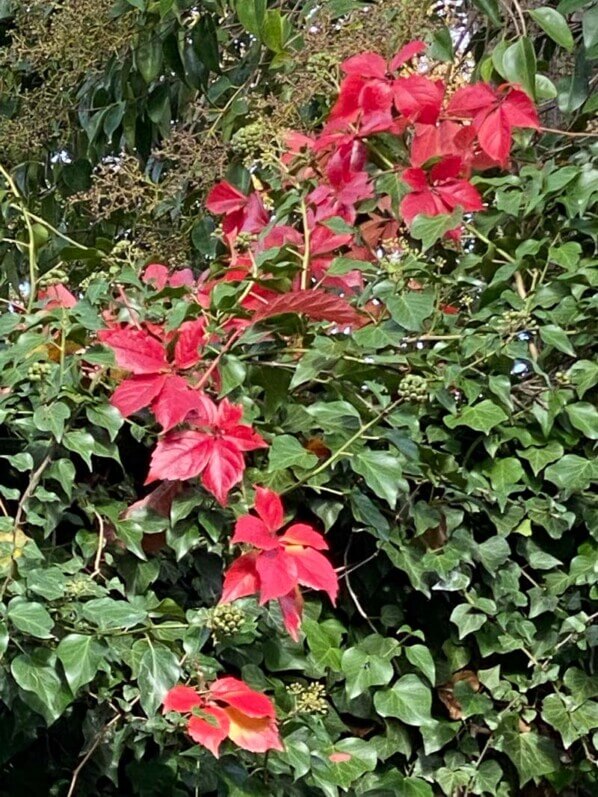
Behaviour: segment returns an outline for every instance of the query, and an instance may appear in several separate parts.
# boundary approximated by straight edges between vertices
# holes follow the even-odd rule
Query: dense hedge
[[[113,21],[103,27],[82,0],[71,4],[33,3],[38,22],[26,33],[20,9],[0,3],[5,33],[3,90],[19,87],[21,104],[2,103],[8,148],[1,179],[2,241],[0,554],[0,795],[339,795],[589,795],[596,792],[596,521],[595,296],[597,171],[590,69],[598,50],[596,4],[564,0],[558,8],[505,9],[491,0],[460,6],[444,28],[438,13],[426,17],[426,43],[400,49],[412,37],[403,2],[243,3],[120,2],[105,10]],[[18,134],[32,105],[61,95],[72,103],[27,153]],[[84,33],[114,32],[115,49],[58,37],[76,11]],[[182,246],[165,266],[142,249],[167,238]],[[44,31],[54,31],[55,59],[41,69],[35,43]],[[397,34],[381,36],[381,20]]]

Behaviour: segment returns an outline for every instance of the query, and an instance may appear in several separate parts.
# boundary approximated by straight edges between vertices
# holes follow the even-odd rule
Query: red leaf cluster
[[[155,323],[140,323],[121,290],[130,323],[112,322],[97,337],[113,350],[118,366],[129,372],[110,399],[125,417],[149,407],[163,429],[153,453],[147,483],[163,480],[167,486],[142,500],[166,510],[179,482],[196,478],[224,507],[232,489],[243,480],[246,453],[268,446],[264,440],[244,419],[241,406],[208,395],[219,382],[219,361],[248,327],[289,312],[344,328],[360,326],[368,317],[348,301],[363,288],[362,262],[376,264],[379,246],[412,225],[417,216],[451,215],[458,207],[468,214],[483,210],[481,195],[469,179],[474,171],[508,165],[514,128],[538,128],[538,118],[532,101],[519,86],[476,83],[449,95],[445,83],[417,71],[411,62],[425,52],[426,44],[415,40],[388,61],[372,51],[355,55],[340,65],[344,74],[337,100],[322,131],[314,136],[289,133],[280,186],[303,197],[281,220],[270,213],[269,189],[253,176],[254,189],[246,193],[224,179],[214,186],[205,202],[209,211],[220,216],[229,269],[222,275],[205,274],[196,282],[189,268],[172,272],[156,262],[146,267],[141,278],[154,291],[184,287],[197,319],[184,321],[175,332]],[[247,547],[225,574],[222,602],[257,594],[260,604],[278,600],[287,632],[297,640],[302,614],[302,588],[322,590],[335,602],[338,591],[338,577],[324,553],[328,543],[312,526],[300,522],[285,526],[281,498],[269,489],[256,488],[255,513],[238,518],[231,543]],[[224,678],[204,694],[179,686],[168,695],[167,706],[194,713],[189,722],[190,734],[214,751],[226,736],[250,750],[266,742],[275,748],[278,737],[267,722],[261,742],[251,741],[250,723],[274,721],[272,713],[238,715],[244,684]],[[293,263],[288,291],[279,292],[280,281],[258,265],[271,250],[284,251],[284,264]],[[212,311],[214,290],[224,282],[241,284],[237,306],[223,316],[220,310]],[[379,133],[401,138],[406,161],[395,165],[377,147]],[[404,193],[393,196],[381,189],[378,179],[391,171],[401,178]],[[43,294],[48,306],[71,306],[77,300],[65,289]],[[439,303],[439,310],[448,316],[459,311],[453,304]],[[410,290],[422,290],[424,286],[412,279]],[[331,265],[341,256],[340,268],[331,274]],[[446,233],[458,241],[459,228]],[[206,350],[218,352],[206,363]],[[222,683],[231,688],[225,697]]]
[[[167,693],[163,701],[164,712],[172,711],[190,715],[187,724],[187,731],[190,737],[218,757],[221,743],[227,738],[243,749],[256,753],[284,749],[279,735],[273,703],[267,696],[253,690],[242,681],[231,676],[216,679],[205,691],[182,685],[175,686]]]
[[[244,453],[267,445],[261,436],[241,422],[243,411],[241,406],[231,404],[226,398],[217,405],[204,394],[197,394],[200,405],[187,415],[186,420],[191,428],[183,430],[171,431],[161,437],[153,453],[146,485],[159,479],[185,480],[200,476],[202,484],[224,506],[227,502],[228,494],[234,485],[241,481],[245,468]]]
[[[259,594],[259,601],[262,605],[271,600],[279,600],[286,629],[293,639],[297,640],[301,617],[302,603],[299,586],[326,591],[334,604],[338,593],[338,578],[330,563],[320,551],[328,549],[328,545],[321,534],[309,525],[302,523],[290,524],[282,534],[277,534],[284,526],[283,506],[280,497],[269,489],[258,487],[256,491],[255,508],[257,515],[244,515],[237,520],[231,543],[251,545],[252,550],[240,556],[226,572],[221,602],[227,603],[248,595]]]
[[[181,423],[192,410],[199,410],[203,405],[203,399],[179,373],[192,368],[200,362],[200,350],[206,342],[204,319],[184,322],[175,333],[166,333],[163,327],[156,325],[144,328],[129,326],[98,331],[98,339],[113,350],[117,364],[133,374],[118,385],[110,401],[126,418],[146,407],[150,407],[158,422],[166,431]]]

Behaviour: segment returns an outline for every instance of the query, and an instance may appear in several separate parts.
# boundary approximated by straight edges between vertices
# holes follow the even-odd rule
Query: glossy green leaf
[[[364,477],[366,483],[374,493],[385,500],[391,508],[395,507],[399,491],[407,489],[407,484],[402,475],[402,466],[398,457],[388,452],[367,449],[361,451],[353,456],[350,461],[352,470]]]
[[[507,419],[506,413],[499,407],[491,401],[486,399],[473,406],[467,407],[457,416],[447,416],[444,423],[451,429],[461,426],[465,426],[470,428],[487,434],[496,426]]]
[[[585,489],[594,481],[598,479],[598,464],[596,462],[574,454],[567,454],[557,462],[549,466],[545,471],[544,475],[546,479],[561,488],[571,490],[581,490]]]
[[[416,644],[405,647],[405,654],[408,661],[421,672],[424,674],[433,687],[435,683],[435,667],[434,660],[430,651],[425,645]]]
[[[63,434],[66,422],[71,414],[68,405],[62,402],[56,402],[48,405],[42,405],[35,410],[33,417],[36,427],[42,431],[50,431],[59,443]]]
[[[545,6],[528,11],[534,20],[552,40],[570,52],[573,50],[574,46],[573,36],[565,18],[558,10],[547,6]]]
[[[57,655],[62,664],[67,681],[74,695],[83,686],[93,680],[101,663],[106,657],[107,649],[99,640],[92,636],[71,633],[64,637],[60,642],[57,648]]]
[[[502,61],[503,70],[507,79],[513,83],[520,84],[527,93],[534,99],[535,95],[536,58],[532,42],[526,37],[521,37],[519,40],[505,50]]]
[[[409,725],[419,726],[429,724],[431,720],[431,691],[416,674],[408,674],[403,676],[394,684],[392,688],[376,692],[374,699],[375,709],[384,717],[395,717]]]
[[[162,702],[168,690],[176,684],[180,676],[180,669],[177,658],[172,651],[165,646],[158,643],[149,644],[140,661],[137,675],[140,692],[140,703],[148,716],[154,715]]]
[[[424,321],[429,318],[434,309],[434,297],[432,293],[427,292],[411,291],[395,297],[390,297],[387,301],[387,306],[392,316],[393,320],[406,330],[417,332],[422,330]]]
[[[52,630],[54,627],[54,621],[49,613],[41,603],[23,600],[18,598],[10,602],[8,609],[8,618],[12,624],[26,635],[42,639],[48,639],[52,637]]]
[[[21,693],[22,699],[33,709],[44,716],[49,725],[59,718],[72,700],[72,696],[58,674],[56,656],[47,650],[38,650],[31,654],[19,654],[11,661],[11,673],[18,686],[25,691]]]
[[[274,439],[269,452],[269,471],[276,471],[291,467],[298,467],[304,469],[309,469],[314,467],[319,462],[317,456],[302,446],[298,439],[289,435],[278,435]]]

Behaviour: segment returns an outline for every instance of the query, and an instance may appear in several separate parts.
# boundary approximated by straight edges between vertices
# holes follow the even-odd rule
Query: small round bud
[[[428,396],[428,386],[425,378],[417,375],[408,374],[400,382],[398,390],[399,396],[408,400],[422,403],[426,401]]]
[[[219,638],[233,636],[241,632],[246,619],[245,612],[240,608],[232,604],[222,604],[212,609],[208,620],[208,625],[211,629],[215,637]]]

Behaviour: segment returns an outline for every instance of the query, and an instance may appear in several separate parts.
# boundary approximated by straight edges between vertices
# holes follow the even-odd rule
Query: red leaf
[[[275,492],[267,488],[257,487],[254,505],[258,514],[265,524],[269,531],[277,531],[282,525],[284,517],[283,506],[281,499]]]
[[[283,618],[283,622],[287,631],[292,639],[297,643],[299,636],[299,629],[301,625],[303,605],[303,598],[297,586],[291,593],[278,599]]]
[[[415,217],[420,214],[433,216],[448,212],[441,200],[433,195],[430,190],[425,192],[414,192],[409,194],[402,199],[399,209],[400,215],[407,225],[409,226]]]
[[[340,68],[346,74],[352,74],[359,75],[363,77],[384,78],[386,74],[386,60],[381,56],[373,52],[364,52],[347,59],[341,63]]]
[[[479,193],[475,187],[465,180],[452,180],[447,183],[446,187],[440,186],[436,189],[438,193],[447,206],[452,210],[458,206],[462,207],[464,211],[479,211],[483,209],[483,205],[481,197]]]
[[[298,581],[303,586],[327,592],[332,602],[336,602],[338,591],[338,578],[330,562],[319,552],[311,548],[305,548],[297,546],[290,546],[285,549],[292,559],[296,568]]]
[[[481,111],[489,110],[497,101],[497,96],[493,89],[486,83],[478,83],[473,85],[464,87],[455,92],[448,105],[447,112],[448,115],[462,118],[471,118],[477,115]]]
[[[504,166],[508,158],[511,145],[512,129],[509,123],[508,116],[502,106],[486,115],[485,119],[481,123],[478,129],[478,138],[481,148],[494,160]]]
[[[241,481],[245,467],[244,459],[238,447],[232,443],[220,438],[213,438],[211,449],[206,465],[201,474],[201,481],[205,488],[214,495],[222,506],[226,506],[228,493],[234,485]]]
[[[432,167],[430,174],[430,178],[431,182],[444,181],[454,179],[460,176],[463,168],[463,163],[461,158],[454,155],[446,157]]]
[[[320,550],[325,550],[329,547],[323,536],[309,525],[302,523],[298,523],[290,526],[283,535],[279,538],[281,543],[292,545],[297,545],[314,548]]]
[[[351,121],[357,117],[360,108],[359,101],[365,82],[364,77],[357,75],[350,75],[341,82],[339,95],[328,116],[326,129],[335,129],[346,122]]]
[[[59,284],[49,286],[45,289],[38,292],[38,300],[45,302],[45,310],[51,310],[61,308],[69,309],[73,307],[77,304],[78,300],[64,285]]]
[[[209,688],[210,698],[224,702],[247,715],[253,717],[275,717],[275,709],[271,700],[265,695],[252,689],[245,683],[239,679],[232,677],[223,677],[213,681]]]
[[[412,166],[421,166],[431,159],[457,153],[459,149],[454,139],[464,128],[459,124],[449,120],[444,120],[437,125],[415,124],[415,133],[411,145],[410,158]]]
[[[126,379],[118,385],[110,400],[111,404],[118,409],[123,417],[128,417],[146,407],[159,395],[168,378],[168,374],[160,374],[153,373],[144,375],[135,375]]]
[[[230,729],[230,722],[227,713],[222,709],[216,706],[204,706],[201,713],[207,717],[207,720],[199,716],[192,716],[188,723],[187,730],[191,738],[195,741],[208,749],[217,759],[219,755],[219,747],[223,740],[229,735]]]
[[[206,200],[206,207],[211,213],[218,214],[226,214],[243,208],[247,203],[248,197],[238,189],[226,181],[221,181],[214,186],[210,192]]]
[[[391,129],[393,122],[391,110],[393,102],[393,89],[389,83],[376,80],[364,86],[359,99],[362,115],[362,122],[361,129],[362,133],[371,133]]]
[[[297,586],[297,570],[294,559],[281,548],[269,551],[265,551],[259,554],[256,561],[256,568],[260,581],[260,605],[264,604],[270,600],[284,596]]]
[[[204,700],[192,687],[182,685],[178,685],[169,690],[163,701],[163,707],[165,712],[170,711],[175,711],[181,713],[187,713],[192,711],[194,707],[201,706]]]
[[[509,92],[503,106],[510,123],[514,127],[527,127],[537,129],[539,128],[539,121],[536,109],[532,101],[526,93],[518,89],[513,88]]]
[[[169,285],[174,288],[177,287],[192,287],[195,283],[193,272],[190,268],[176,269],[172,274],[169,281]]]
[[[275,721],[270,718],[260,718],[250,717],[232,707],[224,710],[230,722],[228,735],[230,739],[243,749],[256,753],[261,753],[271,749],[276,750],[284,750]]]
[[[259,591],[259,580],[256,569],[257,553],[249,553],[243,555],[234,561],[224,577],[223,591],[220,603],[228,603],[240,598],[255,594]]]
[[[252,321],[255,323],[280,314],[289,313],[297,313],[306,315],[313,320],[320,321],[327,321],[342,325],[360,325],[362,321],[362,316],[344,300],[319,289],[299,290],[292,293],[282,295],[254,314]]]
[[[129,327],[124,329],[115,329],[101,330],[96,334],[101,342],[113,349],[117,363],[120,367],[128,370],[135,374],[149,374],[158,373],[168,368],[164,347],[157,339],[144,330]]]
[[[419,75],[413,75],[408,77],[396,79],[394,86],[394,95],[395,105],[402,114],[410,120],[426,124],[434,124],[438,119],[444,96],[444,85],[442,81],[435,81]]]
[[[316,225],[311,234],[310,243],[310,255],[317,255],[331,252],[334,250],[346,245],[352,241],[352,233],[335,233],[324,225]]]
[[[152,410],[159,424],[163,427],[163,431],[168,431],[177,425],[183,422],[190,412],[202,409],[202,397],[197,391],[192,389],[184,378],[176,375],[168,375],[161,391],[152,404]]]
[[[270,550],[278,547],[279,544],[278,539],[268,528],[264,522],[260,519],[250,515],[245,515],[238,519],[235,526],[234,534],[231,540],[231,544],[248,544],[261,550]]]
[[[402,47],[389,63],[389,71],[394,72],[399,68],[415,56],[425,51],[427,47],[426,43],[422,41],[416,40]]]
[[[162,264],[149,264],[142,273],[141,278],[143,282],[148,283],[152,282],[157,290],[162,290],[166,285],[168,281],[169,270],[168,267]]]
[[[210,435],[196,430],[169,432],[159,440],[151,458],[150,471],[145,483],[148,484],[158,479],[177,480],[189,479],[199,475],[206,466],[211,454],[213,441]]]
[[[426,173],[422,168],[407,168],[401,174],[401,179],[405,182],[415,191],[419,192],[426,191],[428,187],[428,183]]]
[[[205,326],[205,321],[201,319],[185,322],[179,327],[174,352],[174,359],[176,367],[183,370],[195,366],[201,358],[198,350],[203,347],[206,341]]]
[[[227,399],[223,399],[218,406],[216,417],[214,424],[223,439],[237,448],[241,451],[248,451],[268,446],[262,437],[249,426],[241,423],[243,412],[242,406],[231,404]]]

